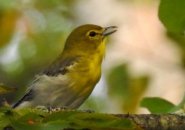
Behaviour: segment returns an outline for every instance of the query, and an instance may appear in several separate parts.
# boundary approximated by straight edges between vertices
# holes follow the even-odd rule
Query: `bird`
[[[106,42],[107,37],[117,31],[117,27],[115,26],[102,27],[97,25],[91,24],[85,24],[75,28],[69,35],[66,40],[63,51],[59,55],[53,63],[48,66],[45,70],[36,75],[23,96],[15,103],[11,107],[15,109],[28,107],[33,108],[39,106],[49,107],[56,108],[64,107],[74,109],[78,108],[89,96],[100,79],[101,75],[101,65],[105,55]]]

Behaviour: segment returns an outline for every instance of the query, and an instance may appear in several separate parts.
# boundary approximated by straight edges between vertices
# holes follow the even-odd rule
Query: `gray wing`
[[[67,58],[64,60],[55,60],[57,61],[52,64],[45,70],[38,75],[45,75],[54,77],[60,74],[64,75],[65,74],[68,72],[67,66],[68,67],[72,65],[77,61],[77,57],[73,58]],[[17,107],[22,103],[26,101],[30,101],[34,98],[35,94],[34,89],[31,88],[34,87],[34,83],[35,84],[40,81],[39,80],[37,77],[30,85],[28,92],[20,99],[12,106],[12,108],[16,108]]]
[[[76,62],[77,62],[78,57],[74,57],[70,58],[66,58],[66,59],[59,61],[61,60],[58,60],[55,62],[40,74],[45,74],[49,76],[57,76],[59,74],[63,74],[63,75],[67,73],[68,72],[67,67],[71,66],[72,65]]]

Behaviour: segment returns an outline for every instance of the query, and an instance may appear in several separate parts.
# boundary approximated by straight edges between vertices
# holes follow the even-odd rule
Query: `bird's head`
[[[104,47],[105,46],[104,41],[105,38],[109,35],[117,31],[117,27],[115,26],[106,27],[102,27],[95,25],[90,24],[86,24],[78,27],[72,31],[70,35],[68,37],[65,46],[64,50],[79,51],[85,52],[89,52],[91,53],[95,52],[100,49]]]

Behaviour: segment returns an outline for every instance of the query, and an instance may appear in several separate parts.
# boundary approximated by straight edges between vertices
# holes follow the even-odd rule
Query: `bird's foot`
[[[47,106],[37,106],[36,109],[39,110],[49,113],[63,111],[67,111],[67,110],[71,111],[74,110],[65,106],[59,107],[54,107],[50,106],[46,107]]]
[[[50,112],[56,112],[60,111],[69,110],[69,108],[64,106],[62,107],[49,107]]]

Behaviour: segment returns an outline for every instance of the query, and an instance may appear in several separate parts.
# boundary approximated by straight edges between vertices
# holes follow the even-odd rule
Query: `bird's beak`
[[[102,34],[103,36],[107,36],[117,31],[117,27],[115,26],[108,26],[110,27],[105,27],[103,33]]]

